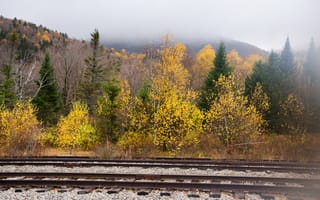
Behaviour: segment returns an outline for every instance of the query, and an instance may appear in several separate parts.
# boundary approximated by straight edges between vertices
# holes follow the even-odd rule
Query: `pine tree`
[[[59,89],[54,74],[54,69],[52,64],[51,63],[50,58],[48,53],[46,53],[45,57],[40,70],[40,78],[37,82],[38,87],[38,91],[35,97],[32,101],[37,107],[38,108],[38,112],[37,114],[38,118],[42,120],[45,124],[49,125],[54,124],[57,122],[57,117],[58,113],[61,108]]]
[[[91,35],[91,39],[92,55],[88,57],[85,61],[87,67],[85,72],[84,75],[82,83],[80,85],[80,95],[81,99],[85,100],[89,108],[89,113],[93,113],[95,107],[97,102],[97,96],[102,95],[101,84],[105,76],[104,75],[105,71],[101,62],[99,58],[101,55],[100,48],[101,48],[99,40],[99,34],[98,30],[94,30],[94,31]]]
[[[14,81],[12,76],[11,67],[10,65],[3,65],[1,72],[2,72],[4,76],[4,80],[1,82],[0,87],[0,103],[1,105],[5,105],[8,108],[13,108],[16,97],[14,90]]]
[[[229,66],[227,59],[226,50],[224,44],[225,43],[221,43],[216,54],[216,56],[214,60],[214,66],[210,71],[206,79],[203,87],[200,94],[200,98],[198,102],[198,105],[201,109],[208,110],[210,109],[211,102],[216,98],[217,94],[217,90],[215,84],[216,80],[217,82],[218,80],[221,75],[225,76],[229,76],[230,75],[232,71],[232,67]]]

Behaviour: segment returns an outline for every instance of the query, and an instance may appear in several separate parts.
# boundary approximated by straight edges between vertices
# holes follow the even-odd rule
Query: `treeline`
[[[0,91],[1,108],[0,113],[0,137],[3,151],[9,154],[25,154],[29,151],[32,152],[40,146],[55,146],[71,150],[82,149],[91,149],[97,145],[114,144],[122,151],[137,154],[145,154],[151,149],[176,155],[180,152],[195,149],[203,144],[201,139],[207,135],[214,135],[228,153],[238,150],[244,151],[266,134],[275,133],[289,134],[300,140],[305,132],[319,132],[319,104],[320,72],[319,61],[317,57],[318,53],[312,40],[305,62],[295,62],[288,38],[281,54],[271,52],[268,59],[257,55],[249,55],[242,59],[235,50],[227,53],[222,42],[216,52],[209,44],[196,54],[191,52],[181,43],[172,44],[168,36],[164,37],[162,46],[158,48],[148,46],[143,54],[128,53],[124,50],[119,52],[101,46],[99,33],[96,29],[91,35],[90,44],[73,40],[66,41],[63,46],[49,45],[27,62],[23,61],[17,56],[18,50],[15,40],[10,40],[2,49],[2,68]]]

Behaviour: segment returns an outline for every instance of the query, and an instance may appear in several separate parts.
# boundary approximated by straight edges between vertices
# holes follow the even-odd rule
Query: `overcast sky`
[[[286,37],[290,37],[293,48],[303,47],[310,42],[310,37],[314,37],[316,44],[320,44],[320,0],[53,0],[0,0],[0,15],[11,18],[15,17],[46,26],[51,29],[66,33],[70,36],[82,39],[88,39],[90,33],[96,28],[101,32],[102,36],[106,41],[117,40],[136,40],[140,39],[155,40],[167,33],[173,34],[176,39],[210,39],[218,36],[248,42],[266,50],[279,49],[283,47]]]

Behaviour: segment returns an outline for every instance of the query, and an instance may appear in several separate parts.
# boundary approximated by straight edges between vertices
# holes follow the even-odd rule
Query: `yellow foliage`
[[[255,63],[259,61],[265,61],[266,59],[262,56],[258,54],[252,54],[248,55],[244,61],[244,67],[248,68],[251,71]]]
[[[76,101],[73,105],[72,109],[69,114],[65,117],[61,117],[57,125],[57,138],[56,142],[58,146],[63,148],[72,150],[75,149],[87,149],[98,143],[99,139],[96,131],[89,122],[89,114],[87,106]]]
[[[228,53],[227,58],[228,61],[231,66],[236,67],[237,65],[237,67],[241,65],[243,61],[241,57],[239,55],[237,51],[233,49],[232,51]]]
[[[49,35],[48,31],[46,31],[42,34],[41,39],[41,41],[44,42],[51,42],[51,39]]]
[[[40,138],[40,141],[41,145],[46,146],[54,146],[56,144],[57,134],[56,127],[51,127],[44,131]]]
[[[266,59],[262,56],[257,54],[249,54],[246,58],[242,59],[238,54],[237,52],[233,50],[228,55],[228,60],[234,67],[234,72],[237,83],[242,86],[244,85],[245,78],[250,74],[256,62],[265,60]]]
[[[221,76],[217,83],[219,97],[213,102],[210,109],[206,115],[206,122],[205,126],[207,131],[213,134],[217,135],[227,148],[235,147],[234,145],[244,144],[250,142],[253,138],[259,134],[262,128],[264,121],[261,115],[257,112],[255,107],[252,105],[247,105],[248,103],[246,97],[242,96],[241,92],[236,86],[234,82],[233,77],[227,77]]]
[[[189,76],[188,70],[184,68],[181,62],[186,49],[185,45],[181,43],[178,43],[173,46],[167,46],[163,47],[160,54],[161,54],[161,66],[162,76],[168,77],[168,81],[179,88],[184,87],[188,84]]]
[[[192,66],[192,73],[193,75],[192,80],[192,84],[195,89],[200,89],[200,88],[203,84],[206,77],[207,77],[208,73],[213,66],[213,61],[215,57],[215,52],[211,45],[207,45],[204,47],[197,53],[196,58],[196,64]]]
[[[141,154],[147,146],[152,146],[152,136],[149,134],[145,134],[137,132],[132,131],[128,131],[120,138],[117,144],[123,150],[132,152],[136,154]]]
[[[131,102],[132,101],[131,94],[131,90],[129,84],[127,80],[123,80],[120,82],[120,86],[121,90],[117,98],[117,99],[119,103],[119,107],[117,111],[117,116],[122,123],[121,126],[123,129],[127,129],[129,125],[130,121],[130,115],[132,111],[132,107]]]
[[[260,113],[265,113],[269,110],[270,106],[270,100],[266,93],[263,92],[263,90],[262,86],[260,82],[259,81],[255,87],[254,91],[250,100],[251,102],[257,109]]]
[[[38,43],[35,44],[36,49],[40,49],[40,44]]]
[[[156,134],[155,142],[157,146],[164,150],[174,153],[179,152],[183,146],[192,144],[195,145],[199,142],[199,136],[202,131],[202,127],[203,115],[201,111],[193,104],[189,101],[182,99],[174,92],[172,92],[163,103],[155,114]]]
[[[186,48],[184,44],[178,43],[174,45],[170,45],[166,40],[160,51],[160,62],[156,64],[153,70],[152,79],[152,91],[151,95],[153,100],[157,102],[155,110],[159,107],[159,103],[160,104],[164,101],[172,90],[174,90],[181,95],[185,95],[187,90],[186,89],[189,84],[190,75],[187,69],[182,65],[182,60]]]
[[[303,120],[304,114],[304,106],[301,100],[294,94],[289,94],[286,100],[282,103],[281,104],[281,114],[283,115],[284,121],[283,119],[282,127],[288,131],[289,132],[295,134],[301,134],[305,132],[304,127],[304,118]]]
[[[16,103],[16,104],[12,110],[1,108],[0,111],[0,138],[2,138],[1,143],[2,147],[11,155],[21,155],[27,153],[31,153],[36,148],[41,132],[40,127],[40,123],[37,119],[35,114],[36,110],[30,101],[20,102]]]

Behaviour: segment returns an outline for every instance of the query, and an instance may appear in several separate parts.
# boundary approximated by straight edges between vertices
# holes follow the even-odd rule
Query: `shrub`
[[[61,147],[65,149],[69,149],[71,151],[77,149],[87,150],[99,142],[99,137],[96,131],[93,126],[89,122],[89,114],[88,107],[84,104],[78,102],[74,102],[72,109],[68,115],[64,117],[61,117],[57,125],[57,137],[56,142],[57,146]]]
[[[12,110],[9,110],[2,107],[0,110],[0,142],[3,149],[6,154],[10,156],[31,155],[36,153],[40,146],[39,143],[40,133],[41,135],[40,123],[37,119],[35,114],[36,110],[29,100],[25,102],[17,102]]]
[[[125,153],[125,157],[140,156],[146,155],[150,156],[150,151],[152,151],[155,147],[153,143],[153,139],[152,135],[148,134],[140,133],[132,131],[128,131],[120,138],[117,144]]]

